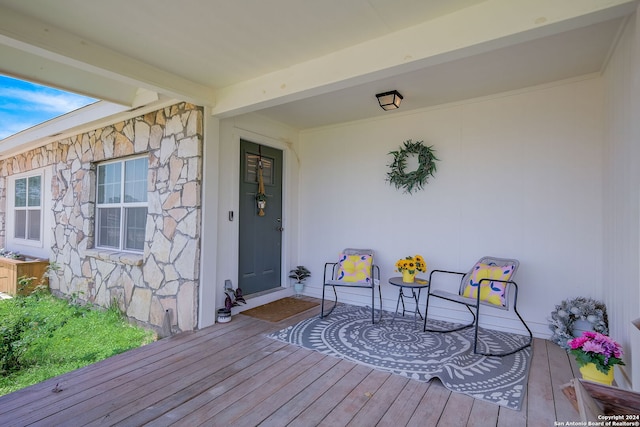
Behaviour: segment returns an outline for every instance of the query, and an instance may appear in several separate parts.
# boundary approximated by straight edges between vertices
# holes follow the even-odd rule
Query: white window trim
[[[125,208],[148,207],[148,196],[147,202],[131,203],[125,203],[122,192],[121,195],[122,199],[120,203],[108,203],[98,204],[98,189],[99,167],[105,165],[117,163],[122,163],[121,174],[121,191],[124,184],[125,169],[124,164],[128,161],[139,159],[145,159],[148,161],[148,155],[138,155],[129,157],[113,159],[107,161],[103,161],[95,164],[95,216],[94,221],[95,245],[95,249],[109,251],[119,253],[142,254],[145,248],[138,250],[124,249],[125,232],[124,228],[125,222],[125,217],[124,212]],[[101,208],[120,208],[120,226],[119,248],[107,246],[100,246],[98,242],[99,230],[98,210]],[[148,184],[148,171],[147,173],[147,186]],[[150,165],[147,163],[147,167]]]
[[[45,239],[45,205],[47,194],[46,188],[45,173],[44,169],[39,169],[9,176],[8,179],[7,204],[7,218],[6,239],[8,246],[13,246],[17,245],[36,248],[43,248]],[[35,240],[26,238],[19,238],[15,237],[15,214],[16,210],[15,203],[15,187],[16,181],[23,179],[27,179],[35,176],[39,176],[41,180],[40,209],[40,233],[39,240]]]

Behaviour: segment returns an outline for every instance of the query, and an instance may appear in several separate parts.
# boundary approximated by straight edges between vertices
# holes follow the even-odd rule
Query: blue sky
[[[92,103],[97,100],[5,76],[0,75],[0,140],[46,121],[65,114]]]

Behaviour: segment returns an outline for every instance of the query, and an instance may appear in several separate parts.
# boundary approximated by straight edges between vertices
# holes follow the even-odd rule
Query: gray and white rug
[[[377,369],[421,381],[428,381],[436,376],[449,390],[520,411],[526,389],[532,351],[531,347],[505,357],[488,357],[473,354],[473,327],[450,333],[436,333],[422,332],[422,323],[418,322],[418,330],[414,328],[413,316],[397,317],[392,325],[392,314],[385,312],[381,323],[371,324],[371,308],[340,305],[331,314],[323,319],[314,317],[269,335],[272,338],[345,359]],[[524,336],[479,328],[479,350],[501,351],[516,348],[529,338]],[[446,327],[448,323],[432,321]]]

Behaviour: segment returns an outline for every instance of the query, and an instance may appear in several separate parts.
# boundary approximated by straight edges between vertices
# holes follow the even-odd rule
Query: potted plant
[[[415,279],[415,275],[419,272],[426,272],[426,263],[421,255],[417,255],[413,256],[408,256],[405,258],[398,260],[395,265],[397,271],[403,275],[403,282],[409,283],[413,283]]]
[[[295,279],[294,290],[295,288],[296,295],[300,295],[302,293],[304,286],[304,282],[307,278],[311,276],[311,272],[307,268],[303,266],[298,266],[289,272],[289,278]]]
[[[611,338],[601,333],[590,331],[585,331],[581,336],[572,339],[568,341],[570,351],[575,357],[581,373],[584,379],[609,385],[613,382],[614,371],[613,367],[617,364],[624,365],[624,363],[621,359],[623,352],[621,346]]]

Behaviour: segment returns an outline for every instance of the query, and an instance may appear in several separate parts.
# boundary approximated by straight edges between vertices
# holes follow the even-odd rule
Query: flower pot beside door
[[[304,282],[307,278],[311,276],[310,272],[306,267],[302,266],[298,266],[294,269],[290,270],[288,277],[296,280],[294,287],[295,292],[296,296],[300,296],[302,294],[304,287]]]
[[[220,323],[226,323],[231,321],[231,310],[224,308],[222,308],[217,310],[217,321]]]

